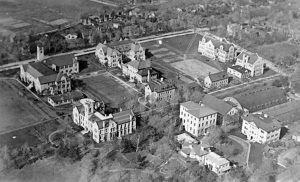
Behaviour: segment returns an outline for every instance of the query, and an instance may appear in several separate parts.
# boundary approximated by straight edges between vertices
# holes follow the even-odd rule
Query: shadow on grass
[[[282,127],[280,133],[280,138],[279,136],[280,139],[287,133],[289,129],[285,127]]]

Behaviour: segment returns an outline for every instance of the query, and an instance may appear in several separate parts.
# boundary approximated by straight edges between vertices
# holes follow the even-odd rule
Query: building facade
[[[34,87],[37,93],[40,94],[47,95],[51,95],[62,94],[71,91],[71,80],[67,75],[62,73],[63,72],[55,72],[51,69],[42,63],[40,62],[36,62],[34,63],[30,63],[26,65],[22,65],[20,68],[20,79],[24,82],[28,84],[29,84],[29,88],[30,88]]]
[[[244,79],[250,77],[250,70],[247,69],[241,66],[237,65],[232,65],[234,66],[231,66],[227,68],[227,72],[228,74],[240,79]]]
[[[206,78],[205,76],[204,82],[204,86],[207,88],[220,88],[228,85],[228,76],[226,72],[217,72],[219,73],[209,74]]]
[[[221,175],[230,170],[230,161],[229,161],[226,159],[213,152],[209,152],[205,157],[205,162],[204,162],[207,167],[212,171],[216,173],[217,175]]]
[[[99,61],[102,65],[106,65],[106,63],[108,67],[120,67],[120,66],[122,59],[122,55],[118,50],[114,49],[111,48],[101,43],[99,43],[96,48],[95,56],[99,59]]]
[[[174,98],[175,92],[175,88],[176,90],[174,83],[170,82],[171,81],[163,80],[161,77],[161,80],[152,80],[146,85],[145,90],[145,98],[149,100],[150,104],[151,103],[158,101],[169,101]]]
[[[242,117],[243,121],[242,126],[242,134],[246,135],[248,140],[262,144],[278,141],[280,136],[281,127],[280,123],[275,119],[269,117],[268,115],[260,113],[255,113],[257,114],[247,114],[243,116]]]
[[[216,126],[217,118],[217,111],[214,110],[206,106],[195,103],[191,101],[187,101],[189,102],[181,103],[180,106],[180,116],[179,116],[182,121],[182,124],[187,132],[191,133],[193,136],[197,137],[203,134],[207,134],[208,133],[210,129],[214,128]]]
[[[91,133],[94,141],[98,143],[112,140],[117,137],[117,138],[121,138],[132,133],[136,130],[136,122],[135,117],[132,111],[130,110],[108,115],[105,115],[95,110],[97,106],[96,102],[91,99],[82,99],[74,105],[73,110],[73,122],[78,125],[83,127],[87,131]]]
[[[256,54],[243,51],[237,57],[235,65],[237,65],[243,67],[248,70],[249,70],[250,74],[251,77],[258,76],[262,75],[264,72],[264,65],[261,57],[260,57]]]

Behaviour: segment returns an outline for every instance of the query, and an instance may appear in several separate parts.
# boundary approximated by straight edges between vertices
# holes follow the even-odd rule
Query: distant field
[[[216,73],[220,71],[209,65],[204,63],[201,61],[194,59],[189,59],[187,60],[174,63],[171,64],[172,66],[190,76],[194,78],[198,78],[199,77],[203,78],[207,76],[210,73]]]
[[[90,13],[95,12],[102,10],[103,6],[104,5],[86,0],[21,0],[0,0],[0,30],[5,28],[14,32],[24,31],[23,27],[21,30],[17,27],[25,25],[19,23],[25,23],[30,24],[29,28],[25,28],[26,31],[34,30],[35,31],[43,31],[52,27],[42,22],[43,21],[50,22],[61,19],[65,19],[71,22],[78,21],[81,15],[86,12]],[[11,21],[6,21],[8,17]],[[18,26],[11,26],[16,24]],[[5,21],[5,24],[1,23]]]
[[[101,99],[105,102],[116,104],[118,104],[127,98],[127,99],[132,95],[134,91],[130,90],[124,86],[119,83],[116,79],[107,74],[104,74],[99,76],[87,78],[82,80],[87,84],[87,91],[91,93],[93,95]]]
[[[190,34],[186,35],[180,36],[164,39],[163,40],[163,44],[167,44],[166,45],[174,48],[184,53],[187,51],[189,51],[186,53],[193,53],[197,52],[197,48],[198,48],[199,41],[202,37],[201,35],[197,34]],[[188,50],[186,49],[189,48]]]
[[[5,81],[0,81],[0,117],[0,132],[19,128],[37,122],[42,121],[40,120],[44,117],[42,115],[31,106],[25,98],[21,96],[13,90],[12,89]]]

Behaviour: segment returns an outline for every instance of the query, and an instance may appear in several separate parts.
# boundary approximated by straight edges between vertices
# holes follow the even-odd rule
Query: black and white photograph
[[[0,182],[300,182],[300,0],[0,0]]]

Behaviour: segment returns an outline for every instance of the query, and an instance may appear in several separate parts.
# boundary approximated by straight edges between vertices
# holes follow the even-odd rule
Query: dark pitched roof
[[[67,65],[71,66],[73,65],[74,55],[75,54],[66,54],[68,55],[64,55],[52,57],[47,59],[43,61],[44,63],[51,66],[53,64],[60,67],[63,66],[67,66]]]
[[[135,60],[130,62],[127,64],[135,68],[136,69],[141,70],[139,69],[144,69],[152,67],[151,66],[151,61],[149,60],[144,60],[146,61],[140,60]]]
[[[66,76],[67,80],[68,79],[70,78],[68,77],[64,74],[62,72],[58,72],[60,73],[57,73],[50,75],[38,77],[39,82],[42,84],[50,83],[55,82],[59,82],[63,76]]]
[[[245,73],[249,73],[251,71],[241,66],[237,65],[233,65],[233,66],[228,67],[243,74]]]
[[[181,103],[180,105],[185,107],[187,108],[187,112],[196,117],[199,118],[203,117],[217,113],[218,112],[213,109],[209,107],[195,103],[191,101],[187,101],[189,102]]]
[[[29,74],[35,78],[37,78],[43,76],[47,76],[52,75],[57,73],[55,72],[51,69],[42,63],[40,62],[35,62],[33,63],[29,63],[27,67],[26,72],[30,73]]]
[[[257,127],[262,129],[268,132],[281,128],[281,125],[277,120],[263,114],[246,114],[248,115],[243,115],[242,118],[243,119],[249,122],[254,122]]]
[[[132,111],[133,110],[125,110],[127,111],[122,111],[118,113],[113,114],[113,119],[117,124],[121,124],[126,123],[131,121],[131,119],[134,115]]]
[[[287,99],[283,90],[280,88],[272,86],[264,86],[254,89],[252,89],[234,96],[233,97],[240,103],[242,107],[247,109],[251,112],[254,112],[265,108],[261,107],[266,105],[269,107],[273,106],[278,104],[278,102],[281,103],[286,102]]]
[[[171,81],[166,80],[162,81],[158,80],[151,80],[148,84],[152,92],[154,91],[158,93],[167,91],[175,89],[175,87],[174,83],[169,82]]]
[[[224,71],[216,73],[212,74],[209,74],[208,76],[212,82],[216,82],[222,80],[228,79],[228,76],[226,72]]]
[[[224,101],[217,98],[211,95],[207,94],[203,97],[202,102],[205,106],[206,105],[215,110],[219,113],[223,115],[226,115],[233,107]]]

